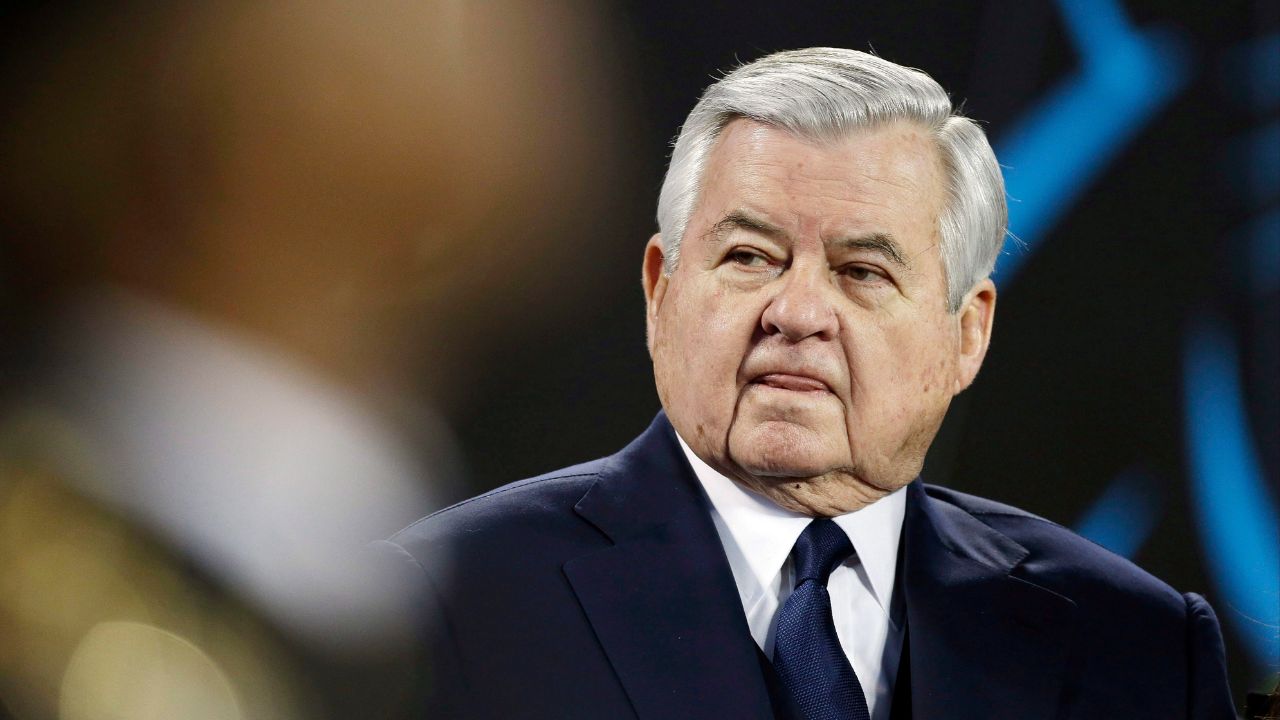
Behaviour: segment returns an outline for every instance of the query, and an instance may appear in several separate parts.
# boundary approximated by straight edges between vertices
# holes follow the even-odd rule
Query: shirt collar
[[[680,446],[711,503],[723,541],[726,531],[735,547],[726,549],[744,605],[752,603],[776,581],[796,541],[812,518],[783,508],[764,497],[748,490],[712,468],[694,453],[677,433]],[[866,572],[871,591],[883,610],[888,614],[896,575],[898,549],[905,510],[906,495],[904,487],[857,511],[833,518],[849,538]]]

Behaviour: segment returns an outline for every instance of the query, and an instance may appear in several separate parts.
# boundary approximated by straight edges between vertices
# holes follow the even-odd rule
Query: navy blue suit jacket
[[[728,564],[703,495],[662,413],[642,436],[613,456],[508,485],[425,518],[397,534],[381,547],[402,559],[432,616],[431,717],[763,720],[773,716],[771,699]],[[1219,626],[1211,609],[1198,595],[1182,595],[1130,563],[1050,522],[1010,507],[915,481],[909,486],[899,571],[908,617],[909,696],[913,717],[930,719],[1151,718],[1233,718]]]

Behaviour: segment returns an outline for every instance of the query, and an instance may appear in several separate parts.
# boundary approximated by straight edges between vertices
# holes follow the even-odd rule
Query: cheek
[[[732,306],[720,292],[684,293],[668,298],[655,331],[655,373],[660,384],[666,383],[669,392],[665,398],[685,405],[702,405],[717,399],[736,384],[737,369],[746,347],[740,322],[736,322],[730,313]]]
[[[685,286],[682,293],[667,299],[655,333],[655,377],[663,404],[682,435],[691,443],[695,436],[704,438],[708,447],[721,447],[735,413],[740,394],[738,375],[759,323],[751,298],[716,287],[707,288]]]
[[[907,387],[918,392],[924,400],[929,400],[940,395],[949,395],[949,390],[954,385],[955,365],[955,358],[942,338],[938,338],[935,343],[921,346],[913,376],[903,378]]]
[[[668,340],[673,354],[672,359],[681,364],[684,372],[697,375],[722,374],[727,363],[737,364],[742,358],[742,320],[733,314],[734,306],[722,291],[711,290],[681,295],[667,319]]]
[[[919,326],[902,325],[888,326],[869,325],[849,335],[845,344],[851,378],[851,412],[860,415],[885,419],[899,419],[919,413],[923,407],[931,407],[950,398],[956,375],[956,340],[945,327],[931,326],[923,333]]]

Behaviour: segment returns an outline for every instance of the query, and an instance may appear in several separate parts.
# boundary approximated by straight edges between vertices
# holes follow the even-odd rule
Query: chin
[[[732,461],[749,474],[760,476],[816,477],[848,462],[841,462],[833,450],[835,438],[800,424],[782,421],[770,421],[731,429],[729,437],[729,450]]]

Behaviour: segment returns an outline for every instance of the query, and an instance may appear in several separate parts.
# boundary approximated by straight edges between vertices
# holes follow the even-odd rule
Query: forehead
[[[750,119],[740,118],[728,123],[709,156],[698,213],[703,221],[715,223],[723,213],[744,210],[765,215],[768,221],[798,233],[882,232],[925,243],[935,243],[943,194],[943,171],[938,147],[926,129],[910,122],[897,122],[856,130],[833,140],[811,140]]]

